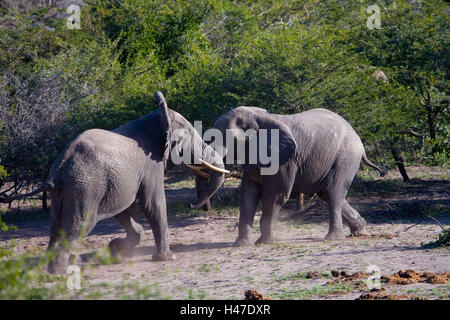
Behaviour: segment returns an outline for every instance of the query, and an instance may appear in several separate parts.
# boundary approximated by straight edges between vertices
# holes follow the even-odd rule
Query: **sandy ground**
[[[403,184],[394,171],[386,178],[355,182],[359,190],[363,184],[363,192],[351,192],[347,199],[368,222],[366,232],[370,237],[349,237],[344,241],[328,242],[323,240],[328,228],[327,212],[324,203],[316,199],[306,200],[304,209],[296,213],[294,200],[290,200],[283,209],[275,226],[276,243],[235,249],[232,244],[237,235],[238,208],[232,205],[230,209],[218,209],[208,213],[193,211],[181,214],[182,208],[194,195],[194,190],[179,182],[170,186],[167,191],[169,210],[170,247],[177,257],[175,261],[153,262],[150,255],[155,251],[152,231],[143,217],[140,222],[144,225],[146,237],[134,251],[132,256],[117,264],[97,265],[90,262],[80,262],[83,270],[83,286],[92,292],[83,294],[80,298],[97,298],[96,292],[106,292],[106,298],[133,298],[116,289],[127,283],[134,283],[141,288],[152,288],[146,297],[181,299],[243,299],[245,290],[255,289],[267,296],[277,299],[355,299],[368,290],[365,279],[360,283],[326,284],[333,279],[330,271],[365,272],[370,265],[378,267],[382,275],[390,275],[400,270],[410,269],[437,273],[450,272],[450,247],[424,248],[422,244],[435,240],[442,228],[435,222],[422,216],[438,213],[437,217],[444,227],[450,225],[449,169],[432,170],[409,168],[410,174],[416,178],[411,185]],[[16,244],[16,250],[19,254],[31,249],[43,251],[48,243],[49,229],[48,217],[33,221],[18,223],[18,230],[0,234],[0,245]],[[386,292],[431,299],[448,298],[450,294],[450,284],[436,284],[422,283],[406,285],[389,285],[381,283]],[[126,236],[121,227],[115,220],[106,220],[99,223],[91,235],[85,240],[82,258],[88,253],[104,248],[112,238]],[[254,223],[253,240],[259,237],[259,210]],[[235,193],[235,183],[227,187],[218,197]],[[308,276],[307,272],[317,272],[315,277]],[[220,204],[220,199],[212,203]]]

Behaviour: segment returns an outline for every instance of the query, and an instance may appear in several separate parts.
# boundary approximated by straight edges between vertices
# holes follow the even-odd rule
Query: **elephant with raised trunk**
[[[329,229],[326,239],[336,240],[345,238],[343,222],[347,223],[352,233],[362,232],[366,223],[356,210],[349,205],[345,198],[360,165],[361,160],[384,175],[384,171],[367,160],[364,147],[358,135],[347,121],[337,114],[325,109],[314,109],[297,114],[289,115],[272,114],[263,109],[254,107],[239,107],[229,111],[217,120],[214,126],[225,136],[227,130],[232,133],[232,139],[245,141],[245,160],[249,158],[251,139],[263,139],[257,134],[251,137],[241,133],[251,129],[257,133],[263,129],[269,130],[278,129],[277,145],[273,145],[276,138],[269,135],[266,140],[268,144],[267,149],[278,153],[279,167],[275,174],[262,174],[262,169],[268,165],[259,160],[255,163],[246,162],[242,165],[243,175],[240,190],[240,204],[239,235],[234,246],[241,246],[250,244],[250,235],[258,202],[262,201],[262,215],[260,221],[261,235],[256,243],[269,243],[274,240],[272,228],[274,218],[288,199],[292,191],[303,193],[316,194],[327,203],[330,215],[329,222]],[[207,182],[199,173],[196,178],[198,195],[207,186]],[[211,205],[207,202],[203,206],[205,210]],[[254,145],[261,146],[259,141]]]
[[[134,218],[137,200],[153,231],[157,250],[153,260],[168,260],[176,258],[169,249],[169,242],[164,184],[163,180],[166,163],[170,157],[182,152],[190,152],[193,160],[196,155],[194,148],[198,149],[201,157],[197,161],[208,174],[209,179],[194,206],[204,205],[223,183],[225,173],[222,155],[217,154],[211,147],[204,143],[199,134],[183,116],[168,108],[161,92],[155,92],[155,101],[159,108],[155,111],[136,120],[127,123],[111,131],[96,129],[85,131],[69,144],[53,165],[47,183],[34,193],[47,189],[51,192],[52,205],[51,214],[51,234],[48,250],[54,251],[56,255],[49,264],[49,273],[66,273],[71,248],[83,234],[87,235],[100,220],[113,217],[123,226],[127,233],[126,237],[113,239],[108,246],[114,254],[134,249],[143,237],[143,228]],[[61,234],[70,243],[68,247],[62,239]]]

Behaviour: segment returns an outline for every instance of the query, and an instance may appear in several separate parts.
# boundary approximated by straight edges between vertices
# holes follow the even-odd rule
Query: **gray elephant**
[[[194,148],[200,151],[201,158],[196,161],[201,163],[202,170],[207,171],[209,179],[200,193],[195,206],[204,205],[223,183],[225,173],[222,155],[218,154],[206,144],[186,119],[178,113],[169,109],[161,92],[156,92],[155,101],[159,108],[155,111],[139,119],[127,123],[112,131],[94,129],[86,131],[80,135],[66,147],[52,167],[48,180],[36,193],[45,189],[51,192],[52,205],[51,214],[51,234],[48,249],[56,254],[49,264],[49,273],[65,273],[70,255],[69,247],[72,247],[83,234],[87,235],[99,220],[114,217],[123,226],[127,234],[125,239],[117,238],[112,240],[109,245],[112,252],[117,253],[133,249],[143,237],[143,227],[134,220],[137,199],[151,226],[155,240],[157,252],[153,257],[154,260],[168,260],[176,258],[169,249],[169,242],[164,184],[163,180],[166,163],[175,153],[190,152],[192,162],[195,155]],[[66,246],[62,240],[62,234],[71,246]]]
[[[246,162],[242,165],[243,175],[240,190],[240,204],[239,235],[234,246],[241,246],[250,244],[250,235],[258,202],[262,200],[262,215],[260,221],[261,235],[256,243],[269,243],[274,240],[272,230],[273,221],[280,209],[289,198],[291,191],[303,193],[316,194],[327,203],[330,215],[329,230],[326,239],[336,240],[345,238],[343,221],[348,224],[352,233],[362,232],[366,223],[356,210],[349,205],[345,198],[360,165],[361,160],[384,175],[385,171],[368,161],[364,147],[358,135],[347,121],[337,114],[325,109],[314,109],[297,114],[289,115],[272,114],[263,109],[254,107],[239,107],[229,111],[217,120],[214,126],[225,136],[228,129],[242,129],[242,131],[231,130],[233,139],[245,139]],[[279,170],[270,176],[261,174],[264,164],[259,160],[253,164],[248,163],[249,151],[249,138],[237,136],[251,128],[257,132],[263,129],[278,129]],[[197,174],[196,181],[198,195],[207,187],[207,180]],[[268,135],[268,149],[272,149],[273,139]],[[211,204],[205,203],[202,208],[207,209]],[[263,139],[255,135],[256,139]]]

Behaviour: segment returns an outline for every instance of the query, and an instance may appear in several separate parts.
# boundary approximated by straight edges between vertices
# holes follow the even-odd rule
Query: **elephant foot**
[[[132,257],[132,253],[134,246],[131,246],[127,241],[127,239],[119,238],[113,238],[115,239],[111,240],[108,246],[110,251],[111,255],[116,258],[127,258]]]
[[[329,231],[325,238],[325,240],[331,241],[342,240],[346,238],[346,237],[343,231]]]
[[[351,225],[349,224],[351,234],[357,235],[364,234],[364,232],[363,231],[366,225],[366,221],[362,218],[360,219],[358,219],[356,223],[351,224]]]
[[[208,201],[202,206],[202,210],[204,211],[208,211],[212,208],[211,207],[210,201]]]
[[[163,261],[176,260],[176,256],[169,250],[159,253],[157,253],[153,254],[152,259],[154,261]]]
[[[64,275],[68,272],[67,271],[69,264],[69,255],[65,254],[58,256],[53,259],[49,262],[48,269],[48,273],[51,274]]]
[[[264,244],[270,244],[276,241],[276,239],[271,236],[269,237],[265,237],[261,236],[256,242],[255,244],[257,245]]]
[[[243,247],[252,246],[253,244],[250,239],[251,238],[239,238],[233,243],[233,247]]]

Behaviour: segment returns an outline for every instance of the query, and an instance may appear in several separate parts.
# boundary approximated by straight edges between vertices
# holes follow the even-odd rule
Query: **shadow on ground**
[[[191,244],[186,245],[184,244],[180,244],[170,245],[170,249],[174,254],[181,253],[195,252],[203,250],[216,250],[221,249],[228,248],[232,247],[233,242],[214,242],[210,243],[202,242]],[[152,259],[152,255],[156,253],[156,246],[144,246],[133,249],[129,257],[144,257],[150,260]],[[98,264],[95,250],[94,252],[89,252],[80,254],[79,258],[81,262],[89,264]],[[33,262],[39,258],[32,257]]]
[[[448,224],[450,216],[450,182],[447,180],[426,180],[414,179],[409,183],[405,183],[401,180],[357,181],[350,191],[347,200],[369,223],[417,222],[419,220],[424,220],[420,223],[429,224],[435,224],[438,222],[426,217],[429,215],[438,219],[443,219],[442,224]],[[287,211],[292,210],[292,214],[288,214],[287,219],[306,224],[328,221],[328,212],[326,203],[316,197],[312,199],[306,195],[304,208],[300,211],[296,211],[296,207],[295,200],[291,199],[285,207]]]

